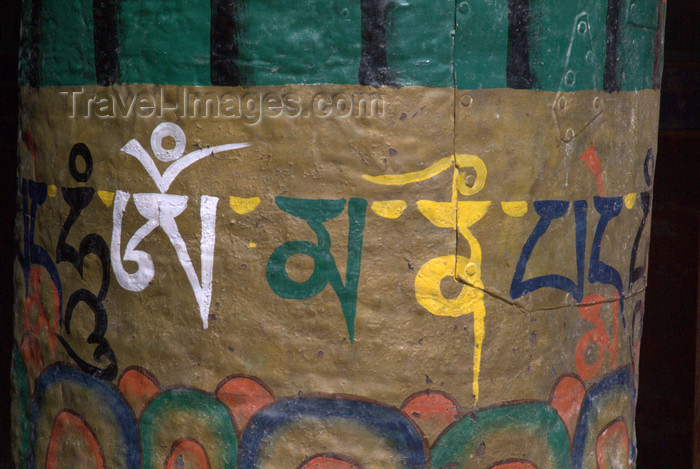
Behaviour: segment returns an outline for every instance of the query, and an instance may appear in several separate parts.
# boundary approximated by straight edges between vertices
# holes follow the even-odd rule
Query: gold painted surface
[[[560,139],[552,109],[557,93],[510,90],[457,91],[457,105],[453,90],[407,87],[399,89],[317,85],[226,89],[213,87],[197,89],[210,94],[296,95],[306,105],[321,93],[375,93],[383,99],[383,114],[373,117],[268,116],[260,119],[177,116],[170,110],[161,117],[70,117],[66,88],[22,89],[21,131],[31,131],[36,149],[36,166],[27,145],[20,145],[19,176],[57,186],[38,210],[35,241],[55,258],[57,240],[69,209],[61,194],[65,187],[92,187],[98,192],[71,229],[67,242],[76,247],[87,233],[96,233],[111,244],[115,195],[160,193],[140,162],[120,149],[134,138],[151,154],[150,134],[161,122],[174,122],[186,135],[185,154],[216,145],[247,143],[248,147],[215,153],[182,170],[165,193],[188,196],[187,207],[175,220],[200,281],[200,205],[206,196],[217,197],[211,303],[206,330],[191,285],[167,235],[159,226],[137,246],[152,257],[155,277],[143,291],[126,291],[112,275],[104,304],[108,315],[107,338],[120,367],[138,366],[150,371],[163,386],[184,385],[211,391],[228,375],[243,374],[258,377],[280,397],[319,392],[358,395],[397,407],[412,393],[427,389],[443,391],[467,411],[475,405],[484,406],[517,399],[547,400],[559,375],[577,372],[576,348],[583,334],[594,326],[583,319],[572,295],[547,287],[511,300],[510,291],[516,263],[539,218],[532,204],[539,200],[586,201],[584,297],[598,292],[612,303],[616,289],[588,281],[592,243],[599,220],[592,197],[600,195],[595,176],[579,157],[592,145],[602,165],[602,186],[607,197],[625,197],[620,215],[611,220],[602,238],[601,260],[618,270],[627,290],[631,251],[643,213],[632,195],[650,190],[644,179],[644,161],[649,148],[655,155],[658,91],[606,93],[603,113],[568,143]],[[330,285],[308,299],[285,299],[273,292],[265,276],[268,260],[277,247],[291,240],[318,241],[307,223],[278,208],[276,196],[315,199],[364,198],[367,202],[354,334],[351,342],[337,293]],[[524,278],[556,273],[576,280],[575,221],[571,206],[563,217],[553,221],[533,250]],[[633,309],[643,293],[645,279],[633,283],[624,302],[625,330],[620,323],[615,361],[606,350],[598,377],[631,362]],[[101,267],[95,256],[87,256],[82,277],[69,262],[58,263],[65,301],[78,288],[98,291]],[[92,313],[81,304],[74,313],[70,335],[62,334],[78,354],[91,364],[94,346],[85,342],[94,326]],[[324,223],[331,236],[331,254],[345,283],[349,217],[347,202],[340,216]],[[79,141],[90,147],[95,168],[87,183],[75,182],[67,168],[71,147]],[[182,90],[168,86],[132,85],[109,88],[84,88],[82,92],[164,96],[174,101]],[[136,212],[132,195],[123,218],[121,248],[147,220]],[[417,291],[439,291],[443,300],[469,302],[447,315],[417,297]],[[292,255],[286,269],[293,281],[304,282],[315,268],[310,258]],[[59,344],[52,354],[46,336],[38,336],[45,364],[72,361]],[[420,269],[439,259],[452,259],[443,270],[455,273],[460,283]],[[24,297],[16,295],[15,338],[19,344],[23,337]],[[608,337],[614,335],[611,309],[604,306],[601,316]],[[636,265],[644,265],[649,224],[642,234]],[[593,100],[593,92],[582,91],[566,95],[569,100]],[[22,293],[24,281],[18,265],[15,288]],[[51,292],[43,285],[42,301],[49,309]],[[133,274],[137,265],[123,260],[125,270]],[[155,161],[161,174],[169,164]],[[30,382],[42,370],[30,370]]]

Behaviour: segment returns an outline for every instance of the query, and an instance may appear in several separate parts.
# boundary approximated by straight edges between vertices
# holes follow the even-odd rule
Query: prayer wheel
[[[17,188],[12,427],[15,467],[35,469],[448,469],[605,468],[634,467],[637,452],[634,425],[662,65],[665,0],[355,0],[171,0],[26,0],[23,5],[20,69],[21,98]]]

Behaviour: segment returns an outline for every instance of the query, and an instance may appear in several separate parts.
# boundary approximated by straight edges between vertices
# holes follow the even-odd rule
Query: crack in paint
[[[550,312],[570,308],[574,308],[582,306],[590,306],[599,304],[603,305],[606,304],[619,302],[618,298],[612,298],[608,300],[594,302],[576,303],[569,305],[563,305],[543,307],[532,310],[528,309],[518,302],[510,300],[505,297],[498,294],[485,288],[478,286],[455,274],[454,280],[458,283],[462,284],[480,291],[492,298],[515,308],[526,314],[531,314],[541,312]],[[629,294],[624,296],[623,299],[630,299],[635,298],[645,293],[648,285],[644,282],[644,286],[639,290],[634,291]]]

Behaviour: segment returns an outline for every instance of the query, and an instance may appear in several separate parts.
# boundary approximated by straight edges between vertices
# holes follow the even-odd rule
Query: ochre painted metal
[[[65,2],[25,2],[22,57],[13,369],[13,441],[18,468],[316,469],[463,468],[633,468],[636,456],[634,421],[657,127],[665,2],[641,0],[430,2],[202,1],[143,1]]]

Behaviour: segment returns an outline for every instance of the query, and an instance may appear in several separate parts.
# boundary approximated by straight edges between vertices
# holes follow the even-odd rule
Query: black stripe
[[[663,26],[664,24],[664,8],[665,2],[659,1],[658,8],[658,19],[655,39],[653,79],[653,89],[660,89],[661,85],[662,68],[661,63],[663,54],[662,43],[662,38],[664,30]]]
[[[529,46],[529,17],[530,15],[529,0],[508,0],[508,39],[507,50],[506,83],[509,88],[518,89],[532,89],[532,81],[530,69]]]
[[[239,16],[242,0],[211,0],[210,58],[210,78],[213,85],[226,86],[236,86],[243,83],[242,77],[237,65],[238,56]]]
[[[110,86],[119,80],[119,67],[118,54],[119,48],[118,25],[118,18],[119,0],[93,0],[94,43],[95,77],[97,84],[103,86]]]
[[[36,87],[39,85],[40,77],[40,52],[41,30],[41,20],[42,0],[31,0],[31,12],[29,30],[30,28],[28,75],[29,86]]]
[[[619,42],[620,0],[608,0],[608,6],[606,20],[606,59],[604,73],[604,90],[608,92],[620,91],[620,87],[617,76],[617,65],[619,58]]]
[[[361,85],[373,86],[392,85],[387,63],[386,48],[386,18],[387,0],[361,0],[361,55],[358,72],[358,80]]]

